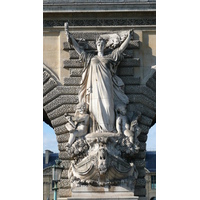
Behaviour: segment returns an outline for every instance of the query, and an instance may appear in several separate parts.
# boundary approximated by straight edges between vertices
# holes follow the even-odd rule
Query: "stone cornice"
[[[107,1],[99,0],[87,2],[83,1],[61,0],[57,1],[53,0],[44,0],[43,3],[43,12],[46,13],[62,13],[62,12],[66,13],[87,12],[124,12],[135,11],[133,12],[142,11],[155,11],[156,9],[156,2],[151,0],[150,1],[146,0],[143,1],[139,0],[133,1],[119,0],[116,4],[116,1]]]

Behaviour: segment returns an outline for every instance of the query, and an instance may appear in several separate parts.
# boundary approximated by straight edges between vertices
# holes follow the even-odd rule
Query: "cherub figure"
[[[67,146],[71,146],[75,140],[76,137],[80,137],[86,135],[88,131],[89,121],[89,114],[87,114],[87,112],[86,103],[79,103],[76,107],[76,111],[74,117],[68,116],[67,117],[67,113],[65,116],[68,121],[65,126],[69,132],[70,134],[69,140],[68,141]]]
[[[126,105],[124,104],[118,104],[115,106],[116,116],[116,128],[118,133],[121,134],[123,133],[124,135],[125,130],[129,130],[129,126],[130,128],[128,121],[128,119],[126,115]]]
[[[135,149],[138,150],[139,150],[139,143],[140,143],[138,139],[139,134],[140,136],[141,130],[141,129],[138,124],[138,120],[141,116],[141,113],[137,113],[137,116],[133,118],[133,120],[131,122],[130,129],[134,136],[134,141]]]
[[[117,104],[115,109],[116,111],[116,128],[118,133],[120,134],[124,133],[123,134],[129,138],[130,143],[134,144],[134,147],[136,151],[139,150],[139,143],[138,136],[140,135],[141,131],[140,127],[138,125],[138,120],[141,115],[142,114],[138,114],[135,118],[134,116],[129,126],[129,121],[127,115],[126,105],[124,104]]]

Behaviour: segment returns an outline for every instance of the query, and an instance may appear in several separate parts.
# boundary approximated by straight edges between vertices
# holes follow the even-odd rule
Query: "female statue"
[[[123,58],[122,53],[126,48],[130,40],[132,30],[127,31],[125,38],[121,45],[119,47],[119,36],[112,39],[112,33],[110,39],[108,35],[102,35],[96,40],[97,50],[98,51],[97,55],[93,55],[84,51],[78,44],[68,30],[68,25],[69,24],[65,23],[65,31],[67,38],[67,40],[73,47],[79,55],[84,64],[84,68],[82,73],[81,88],[79,94],[79,102],[86,102],[89,106],[89,112],[92,113],[98,125],[98,130],[106,132],[113,132],[116,130],[115,125],[115,114],[114,105],[119,102],[121,102],[125,104],[129,104],[129,99],[124,93],[122,88],[124,84],[123,82],[116,74],[117,67]],[[106,39],[110,40],[107,43],[108,44],[115,48],[110,54],[104,56],[104,48],[106,47]],[[109,42],[112,40],[114,42]]]

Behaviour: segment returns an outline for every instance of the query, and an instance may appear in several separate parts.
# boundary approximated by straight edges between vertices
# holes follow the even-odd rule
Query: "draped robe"
[[[108,132],[113,132],[115,129],[115,112],[114,107],[116,102],[121,102],[128,105],[129,99],[125,94],[121,87],[124,85],[123,81],[115,74],[119,63],[123,59],[119,49],[115,49],[111,54],[101,57],[97,55],[88,54],[84,51],[81,55],[81,58],[84,64],[83,74],[82,72],[81,88],[79,94],[79,102],[86,102],[89,106],[89,112],[91,112],[95,118],[96,121],[103,131]]]

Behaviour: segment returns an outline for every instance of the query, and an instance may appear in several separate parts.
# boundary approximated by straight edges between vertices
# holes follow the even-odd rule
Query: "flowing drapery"
[[[124,93],[122,89],[123,82],[116,74],[117,67],[122,58],[122,57],[117,48],[111,54],[102,57],[98,56],[94,56],[85,52],[81,53],[81,58],[84,63],[84,67],[82,75],[81,88],[79,94],[79,102],[86,102],[89,106],[89,112],[91,112],[95,118],[96,121],[103,131],[107,131],[111,132],[115,130],[115,115],[114,106],[116,102],[122,102],[126,104],[129,102],[128,97]]]

